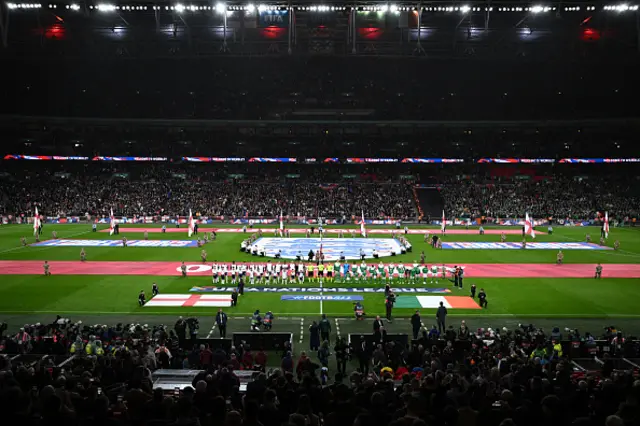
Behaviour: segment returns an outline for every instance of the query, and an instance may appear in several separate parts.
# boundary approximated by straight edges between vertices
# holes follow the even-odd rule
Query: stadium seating
[[[16,217],[29,214],[35,202],[48,216],[103,216],[108,214],[104,206],[114,206],[115,215],[130,216],[166,216],[185,215],[187,206],[203,216],[234,218],[277,218],[281,211],[285,216],[315,218],[320,217],[350,221],[364,213],[367,218],[378,219],[391,218],[414,221],[420,216],[413,184],[439,189],[446,212],[456,218],[517,217],[527,210],[537,218],[586,220],[595,218],[606,207],[611,217],[619,221],[629,221],[640,216],[638,187],[631,176],[623,174],[607,175],[605,169],[598,168],[576,180],[571,174],[541,169],[524,171],[511,176],[493,175],[486,167],[482,174],[464,174],[468,170],[480,173],[480,169],[452,167],[432,178],[420,168],[415,168],[410,181],[393,178],[393,168],[367,168],[368,175],[358,174],[356,179],[342,177],[341,171],[357,172],[358,168],[316,172],[303,166],[289,169],[296,172],[296,179],[281,179],[269,165],[233,170],[244,171],[240,179],[229,179],[229,169],[214,165],[203,165],[198,169],[190,166],[106,165],[91,170],[66,163],[59,167],[30,166],[24,163],[5,164],[7,170],[28,173],[29,180],[16,181],[11,173],[0,179],[0,215]]]
[[[631,359],[638,358],[638,342],[609,327],[599,341],[588,333],[582,336],[575,330],[567,330],[564,341],[558,329],[549,334],[528,324],[512,331],[505,328],[483,329],[470,333],[450,327],[444,336],[431,333],[404,347],[401,337],[388,336],[388,340],[366,356],[374,363],[375,374],[367,377],[355,371],[348,379],[340,374],[330,378],[324,388],[315,373],[319,368],[314,356],[289,363],[290,352],[284,347],[282,369],[253,373],[242,371],[239,361],[256,356],[244,342],[225,350],[202,345],[183,351],[176,333],[171,327],[129,324],[85,326],[58,317],[53,323],[30,325],[2,336],[4,354],[0,359],[0,402],[5,422],[37,425],[72,424],[152,425],[179,424],[222,425],[242,416],[242,424],[280,425],[290,418],[290,424],[297,424],[297,416],[321,416],[349,426],[355,421],[398,425],[413,424],[420,419],[441,424],[453,424],[466,417],[469,424],[537,424],[544,421],[558,426],[578,421],[582,424],[636,424],[640,386],[633,369],[638,367]],[[353,359],[362,356],[357,350],[363,340],[353,340]],[[280,404],[273,404],[276,395]]]

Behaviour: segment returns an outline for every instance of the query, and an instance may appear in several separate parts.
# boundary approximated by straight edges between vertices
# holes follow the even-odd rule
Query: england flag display
[[[109,231],[110,235],[113,235],[115,231],[115,227],[116,223],[115,222],[115,218],[113,213],[113,209],[111,207],[110,211],[109,226]]]
[[[193,234],[195,230],[195,222],[193,218],[191,209],[189,210],[188,227],[188,235],[190,238]]]
[[[533,226],[533,222],[530,218],[527,212],[525,215],[525,235],[529,235],[533,238],[535,238],[535,231]]]
[[[35,207],[35,211],[33,223],[34,236],[36,236],[39,232],[41,221],[39,216],[37,207]]]

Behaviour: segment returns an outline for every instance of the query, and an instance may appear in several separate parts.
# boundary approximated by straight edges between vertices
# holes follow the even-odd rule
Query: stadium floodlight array
[[[42,4],[37,3],[7,3],[7,8],[11,10],[16,9],[38,9],[42,8]]]
[[[180,3],[161,5],[154,3],[125,5],[121,4],[100,2],[86,6],[90,10],[96,10],[101,12],[142,11],[152,10],[157,11],[163,10],[178,12],[215,11],[220,14],[226,11],[244,11],[252,13],[256,11],[261,12],[272,10],[291,10],[321,13],[355,10],[359,11],[398,14],[402,12],[422,10],[428,12],[460,13],[464,14],[476,12],[509,12],[539,14],[561,10],[565,12],[596,11],[596,6],[590,5],[560,7],[551,5],[535,4],[527,6],[519,5],[512,5],[492,6],[485,2],[479,2],[454,6],[446,6],[433,3],[420,6],[417,1],[415,5],[384,3],[376,5],[361,5],[355,4],[351,6],[337,5],[300,5],[284,6],[280,4],[258,4],[248,3],[244,5],[235,4],[229,5],[223,2],[219,2],[213,5],[209,2],[197,2],[193,4],[186,4]],[[599,10],[620,13],[639,10],[638,4],[621,3],[601,6]],[[44,7],[41,3],[19,3],[11,2],[6,4],[9,10],[36,10]],[[76,3],[51,3],[46,6],[50,9],[64,9],[78,11],[82,8]]]

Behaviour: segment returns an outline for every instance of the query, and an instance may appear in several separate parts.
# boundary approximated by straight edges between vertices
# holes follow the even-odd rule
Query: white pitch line
[[[324,314],[323,313],[323,302],[322,298],[323,294],[322,290],[323,288],[323,282],[321,278],[320,283],[320,315]]]
[[[216,327],[216,325],[215,322],[208,334],[206,338],[209,339],[214,332],[214,331]]]
[[[299,343],[302,343],[304,334],[304,319],[303,317],[300,321],[300,332]]]

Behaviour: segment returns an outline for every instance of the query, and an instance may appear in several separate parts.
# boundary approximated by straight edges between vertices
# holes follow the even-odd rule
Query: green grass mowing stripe
[[[427,253],[427,262],[500,262],[517,263],[521,262],[536,263],[548,262],[553,264],[554,258],[553,253],[538,253],[514,251],[505,256],[506,252],[495,250],[449,250],[435,251],[424,243],[421,236],[410,235],[409,238],[415,246],[415,253],[403,256],[402,261],[413,261],[423,249]],[[566,252],[565,263],[576,262],[580,263],[602,261],[609,263],[614,262],[628,262],[633,253],[640,253],[640,241],[636,229],[616,229],[616,238],[622,242],[622,250],[615,253],[602,251],[594,252],[576,251]],[[32,240],[30,225],[16,226],[17,232],[0,235],[0,257],[3,250],[11,249],[9,259],[32,258],[42,259],[46,256],[53,256],[62,260],[77,259],[77,248],[55,248],[35,251],[33,247],[20,250],[19,239],[23,235]],[[218,241],[207,246],[210,260],[247,260],[253,258],[238,251],[238,245],[245,235],[241,234],[221,234]],[[199,248],[191,249],[157,249],[144,249],[140,258],[146,260],[156,259],[161,260],[194,260],[199,258]],[[66,225],[45,225],[44,237],[50,236],[51,230],[56,230],[61,238],[70,237],[78,233],[83,234],[86,239],[114,239],[106,233],[91,233],[88,225],[64,224]],[[591,232],[595,239],[599,228],[557,228],[553,236],[541,235],[535,241],[583,241],[585,232]],[[119,260],[125,256],[122,251],[113,251],[103,248],[90,248],[90,257],[95,256],[94,260],[105,259]],[[446,241],[498,241],[498,236],[460,235],[446,236]],[[150,234],[150,239],[187,239],[186,233],[176,234]],[[142,234],[129,234],[129,239],[142,238]],[[127,253],[127,257],[132,255],[137,257],[137,254]],[[612,244],[613,234],[608,243]]]
[[[151,282],[157,281],[163,293],[189,293],[190,286],[208,282],[208,278],[184,280],[177,277],[146,277],[88,276],[14,276],[16,281],[0,284],[0,313],[104,313],[123,314],[212,315],[217,310],[213,308],[141,308],[137,306],[137,294],[141,288],[149,291]],[[603,279],[598,281],[591,279],[467,279],[466,286],[473,282],[487,290],[491,308],[481,311],[451,311],[453,315],[475,317],[498,316],[575,317],[609,318],[618,317],[638,317],[636,304],[640,291],[638,280],[626,279]],[[278,316],[297,315],[318,315],[318,301],[280,301],[281,293],[248,293],[240,299],[240,309],[250,312],[254,309],[271,310]],[[364,293],[364,304],[367,312],[371,315],[384,313],[384,295],[377,293]],[[349,302],[323,302],[323,312],[333,316],[351,316],[353,307]],[[395,316],[408,316],[412,314],[412,309],[395,309]],[[452,291],[452,295],[468,295],[466,291]],[[424,310],[430,313],[434,310]]]
[[[55,315],[59,314],[74,315],[130,315],[134,316],[155,315],[172,315],[215,316],[217,311],[206,312],[182,310],[178,312],[156,311],[141,311],[137,312],[127,311],[123,312],[109,311],[95,311],[91,310],[69,311],[8,311],[0,310],[0,314],[22,315],[35,314],[48,314]],[[450,310],[448,316],[449,317],[497,318],[519,317],[530,318],[582,318],[586,319],[609,318],[640,318],[640,315],[612,314],[595,315],[591,314],[558,314],[552,315],[536,313],[503,314],[479,313],[455,313]],[[319,316],[318,311],[314,312],[288,312],[284,314],[275,316],[277,318],[288,318],[292,316]],[[349,313],[342,312],[325,312],[326,316],[350,318]],[[246,316],[248,319],[254,312],[237,312],[224,309],[232,316]],[[423,315],[428,315],[432,310],[422,309]],[[410,309],[411,313],[415,312],[415,309]],[[369,318],[374,318],[370,314]]]

